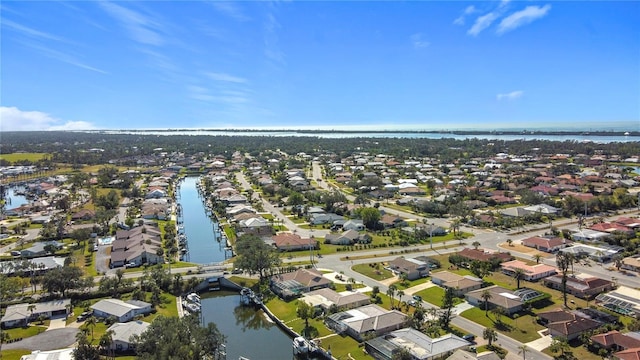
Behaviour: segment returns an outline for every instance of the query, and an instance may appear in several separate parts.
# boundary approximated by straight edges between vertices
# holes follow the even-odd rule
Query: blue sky
[[[556,2],[514,1],[452,2],[411,1],[231,2],[164,1],[62,2],[2,1],[1,6],[1,126],[1,130],[78,129],[245,128],[317,128],[434,129],[511,127],[594,126],[623,122],[640,129],[640,1],[560,1]]]

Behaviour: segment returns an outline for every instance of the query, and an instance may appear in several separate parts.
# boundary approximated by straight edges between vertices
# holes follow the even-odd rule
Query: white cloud
[[[508,93],[503,93],[497,94],[496,98],[497,98],[498,101],[505,100],[514,100],[519,98],[523,96],[524,95],[524,91],[520,90],[516,90]]]
[[[8,28],[22,33],[30,37],[48,40],[61,41],[65,41],[62,38],[51,34],[34,29],[14,22],[10,20],[3,18],[1,24]]]
[[[164,44],[164,40],[160,33],[161,27],[159,23],[151,18],[140,13],[116,4],[109,2],[100,2],[101,7],[110,15],[117,20],[121,22],[123,26],[127,29],[131,38],[136,41],[144,44],[158,46]]]
[[[533,5],[534,6],[528,6],[522,10],[513,13],[502,20],[498,26],[497,33],[500,34],[513,30],[519,27],[530,23],[547,15],[551,8],[551,4],[547,4],[541,7]]]
[[[416,33],[411,36],[411,40],[413,45],[415,49],[428,47],[430,44],[430,42],[423,39],[423,34],[421,33]]]
[[[220,12],[236,20],[241,21],[247,21],[251,19],[246,15],[244,13],[236,3],[228,1],[214,1],[210,3]]]
[[[478,10],[472,5],[466,7],[463,11],[462,15],[461,15],[452,22],[456,25],[464,25],[465,23],[465,17],[474,13]]]
[[[243,78],[224,73],[207,72],[206,75],[211,79],[217,81],[225,82],[240,83],[247,83],[247,80]]]
[[[94,125],[88,122],[82,121],[63,121],[52,117],[46,113],[38,111],[23,111],[15,107],[6,107],[2,106],[0,109],[0,118],[2,119],[0,126],[0,131],[27,131],[50,130],[78,130],[95,129]]]
[[[47,47],[29,43],[24,43],[24,45],[29,47],[39,52],[43,55],[50,58],[72,65],[83,69],[92,71],[97,72],[103,74],[108,74],[108,72],[98,68],[89,65],[76,58],[76,57],[70,54],[55,50]]]
[[[499,16],[497,12],[491,12],[484,15],[478,17],[475,21],[473,25],[467,32],[468,35],[476,36],[485,29],[489,27]]]

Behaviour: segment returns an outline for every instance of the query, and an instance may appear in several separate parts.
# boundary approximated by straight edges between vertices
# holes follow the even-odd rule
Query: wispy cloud
[[[474,13],[478,11],[473,5],[470,5],[465,8],[460,16],[452,22],[456,25],[463,25],[465,24],[466,16]]]
[[[229,82],[234,83],[247,83],[247,80],[243,78],[224,73],[208,72],[207,71],[206,76],[215,81]]]
[[[547,15],[551,8],[551,4],[547,4],[543,6],[536,6],[534,5],[525,7],[524,9],[513,13],[502,20],[498,26],[497,33],[502,34],[515,29],[522,26],[530,23]]]
[[[211,3],[216,10],[236,20],[241,21],[246,21],[250,20],[250,17],[246,15],[243,11],[238,5],[238,3],[229,1],[212,1],[208,3]]]
[[[498,101],[505,100],[514,100],[519,98],[523,96],[524,95],[524,91],[520,90],[516,90],[508,93],[503,93],[497,94],[496,98],[497,98]]]
[[[507,8],[510,0],[501,0],[497,7],[492,11],[483,15],[478,16],[471,27],[467,32],[468,35],[476,36],[480,34],[484,30],[491,26],[494,21],[498,19],[503,15]],[[474,12],[476,12],[474,7]]]
[[[65,41],[64,39],[58,36],[45,32],[41,31],[22,25],[12,21],[3,17],[1,22],[2,26],[21,33],[30,37],[39,39],[59,41]]]
[[[411,41],[413,45],[416,49],[428,47],[430,44],[430,42],[423,39],[423,34],[421,33],[417,33],[412,35],[411,36]]]
[[[163,45],[165,41],[162,35],[162,27],[160,23],[149,16],[114,3],[110,2],[99,2],[100,6],[110,15],[124,26],[132,39],[143,44],[158,46]]]
[[[46,113],[38,111],[23,111],[16,107],[3,107],[0,107],[0,118],[2,118],[0,125],[0,130],[5,131],[23,131],[46,130],[79,130],[96,129],[92,123],[84,121],[64,121],[57,119]]]
[[[28,47],[49,58],[60,61],[67,64],[80,68],[103,74],[108,74],[108,72],[106,71],[89,65],[80,60],[75,56],[58,50],[52,49],[48,47],[28,42],[23,43],[23,45]]]
[[[274,4],[270,3],[268,7],[272,8],[268,11],[264,25],[264,43],[265,47],[264,54],[270,60],[280,65],[285,63],[285,53],[281,50],[279,45],[278,30],[281,26],[274,13]]]

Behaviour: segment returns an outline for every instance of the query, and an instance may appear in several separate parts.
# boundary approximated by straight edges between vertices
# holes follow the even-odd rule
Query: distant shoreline
[[[128,133],[161,132],[169,133],[176,132],[218,132],[241,133],[289,133],[312,134],[356,134],[360,133],[367,134],[395,134],[399,133],[414,134],[446,134],[466,136],[469,135],[496,135],[519,136],[619,136],[640,137],[640,131],[627,131],[627,132],[608,130],[583,131],[575,130],[357,130],[335,129],[330,130],[320,129],[256,129],[212,128],[204,129],[138,129],[100,130],[79,130],[76,132],[109,133],[120,133],[124,132]]]

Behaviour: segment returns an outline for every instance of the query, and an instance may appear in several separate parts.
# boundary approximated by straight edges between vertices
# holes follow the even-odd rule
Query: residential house
[[[596,303],[597,303],[606,308],[613,311],[625,315],[640,317],[640,290],[635,289],[624,286],[620,286],[617,288],[607,293],[602,293],[596,296]]]
[[[463,276],[447,271],[439,271],[431,274],[431,282],[446,289],[453,288],[456,296],[462,296],[467,293],[481,288],[483,283],[481,279],[467,275]]]
[[[485,301],[482,297],[483,291],[487,291],[492,295],[488,300],[489,308],[498,307],[502,308],[508,316],[522,310],[523,302],[521,298],[512,291],[496,285],[468,292],[465,296],[466,300],[472,305],[484,308],[486,306]]]
[[[635,271],[636,272],[640,272],[640,256],[631,256],[623,259],[621,268],[627,270]]]
[[[21,250],[21,256],[28,258],[36,257],[48,255],[49,253],[46,248],[51,245],[55,250],[62,248],[62,244],[55,241],[48,241],[46,242],[37,242],[29,248]]]
[[[45,351],[37,350],[33,351],[29,354],[20,356],[20,360],[74,360],[75,358],[73,354],[76,349],[74,348],[62,348],[64,349],[49,350]]]
[[[301,236],[293,233],[282,232],[276,235],[272,236],[272,239],[275,247],[280,251],[294,251],[303,250],[316,249],[318,245],[317,240],[310,238],[301,238]]]
[[[568,276],[566,284],[566,292],[582,299],[591,298],[601,293],[615,289],[615,284],[611,281],[597,277],[587,276]],[[563,287],[562,282],[562,275],[558,274],[559,275],[550,276],[543,280],[544,284],[549,287],[561,291]]]
[[[598,347],[611,351],[619,352],[620,351],[636,348],[640,348],[640,339],[621,333],[617,330],[613,330],[608,332],[600,334],[594,335],[590,338],[592,344]]]
[[[412,328],[403,328],[365,342],[365,349],[367,353],[377,360],[391,360],[395,352],[400,349],[404,348],[408,350],[413,360],[421,360],[438,359],[455,351],[468,348],[471,343],[453,334],[446,334],[437,338],[432,338],[427,335]]]
[[[576,241],[600,242],[606,241],[606,239],[610,238],[611,234],[605,232],[599,231],[584,228],[582,229],[574,229],[571,234],[571,238]]]
[[[415,259],[409,258],[399,257],[389,262],[389,268],[405,276],[409,280],[413,280],[429,276],[429,264],[425,262]]]
[[[370,296],[359,292],[345,293],[340,293],[328,288],[324,288],[305,293],[302,300],[315,307],[320,309],[328,314],[330,307],[335,306],[342,311],[363,306],[370,304]]]
[[[639,360],[640,358],[640,348],[633,348],[614,353],[612,358],[615,360]]]
[[[240,220],[237,225],[239,232],[245,234],[258,235],[256,236],[266,235],[270,235],[273,233],[273,229],[271,223],[267,220],[261,217],[257,217],[244,220]]]
[[[560,321],[547,324],[547,327],[551,336],[564,338],[570,341],[579,337],[582,333],[596,329],[603,325],[601,323],[591,319],[578,316],[575,316],[574,320]]]
[[[552,253],[557,251],[574,243],[569,240],[562,238],[554,236],[534,236],[522,240],[522,245],[529,247],[534,248],[541,251]]]
[[[332,213],[314,213],[310,215],[309,219],[309,223],[313,225],[332,224],[336,221],[344,220],[346,219],[342,216]]]
[[[270,286],[273,292],[282,297],[286,298],[299,295],[304,293],[323,288],[327,288],[331,283],[331,281],[323,276],[322,273],[314,269],[299,269],[293,272],[285,273],[272,276],[270,279]]]
[[[345,222],[342,226],[342,230],[346,231],[349,230],[361,231],[365,230],[365,227],[362,220],[358,219],[350,219]]]
[[[600,247],[591,245],[581,244],[574,244],[573,246],[567,247],[558,251],[565,253],[570,253],[575,255],[578,257],[588,257],[593,260],[599,262],[605,262],[610,261],[613,256],[620,252],[624,248],[611,246],[604,247]]]
[[[95,211],[88,209],[83,209],[77,212],[76,212],[71,215],[71,220],[74,221],[86,221],[92,219],[95,215]]]
[[[5,313],[0,320],[0,325],[4,328],[12,328],[22,326],[27,326],[29,322],[41,316],[43,316],[48,319],[53,317],[64,316],[66,317],[69,313],[71,301],[70,299],[63,299],[31,304],[29,303],[25,303],[10,305],[6,308]],[[35,306],[32,310],[28,308],[31,306]]]
[[[524,210],[528,211],[531,214],[533,214],[556,215],[560,210],[560,209],[554,207],[546,204],[540,204],[536,205],[528,206],[524,207]]]
[[[389,214],[383,214],[379,221],[385,228],[399,228],[405,226],[407,224],[405,220],[398,216]]]
[[[509,276],[514,276],[519,269],[523,271],[522,279],[528,281],[536,281],[547,277],[553,275],[557,273],[557,269],[555,267],[544,264],[529,265],[519,260],[511,260],[513,261],[504,262],[500,265],[503,273]]]
[[[502,262],[512,260],[513,258],[510,253],[494,251],[489,250],[485,249],[477,249],[465,248],[456,254],[471,261],[491,262],[492,261]]]
[[[479,353],[471,352],[463,350],[457,350],[450,356],[445,359],[448,360],[502,360],[495,352],[491,351],[484,351]]]
[[[370,243],[372,240],[371,236],[365,233],[361,234],[354,230],[348,230],[344,232],[339,234],[326,234],[324,244],[341,245],[352,245],[356,243]]]
[[[130,321],[132,322],[120,323],[122,322],[115,323],[108,328],[107,331],[112,331],[112,342],[109,349],[119,352],[123,352],[135,350],[135,346],[131,341],[132,336],[141,334],[148,329],[151,324],[143,321]]]
[[[601,223],[594,224],[588,228],[595,231],[604,232],[610,234],[623,234],[628,237],[635,237],[635,231],[631,228],[621,224],[613,222],[603,222]]]
[[[146,302],[135,300],[124,301],[117,299],[103,299],[91,306],[94,316],[102,318],[107,318],[114,317],[119,322],[127,322],[132,320],[139,315],[145,315],[151,313],[153,309],[151,304]]]
[[[328,327],[340,334],[346,334],[352,337],[358,341],[362,341],[365,336],[375,335],[379,336],[406,326],[408,319],[407,315],[397,310],[387,310],[375,304],[368,305],[330,315],[325,318],[325,322]]]

